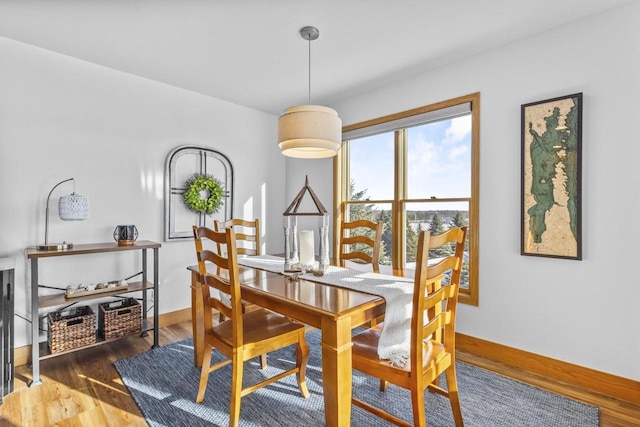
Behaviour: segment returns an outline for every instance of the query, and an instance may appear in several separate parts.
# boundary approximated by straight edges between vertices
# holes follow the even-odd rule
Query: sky
[[[408,129],[408,175],[407,190],[409,198],[421,198],[470,197],[471,157],[471,115],[459,117],[413,127]],[[356,139],[350,141],[351,178],[355,183],[355,191],[367,189],[366,195],[372,199],[393,199],[393,169],[394,165],[393,152],[394,136],[392,131],[382,134]],[[437,208],[445,209],[452,208],[441,205]],[[460,204],[456,203],[454,209],[459,209]]]

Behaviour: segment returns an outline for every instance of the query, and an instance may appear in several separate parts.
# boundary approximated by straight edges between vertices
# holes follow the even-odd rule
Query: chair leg
[[[306,369],[310,351],[307,343],[305,338],[305,334],[304,330],[300,332],[299,339],[296,348],[296,364],[298,368],[297,376],[297,380],[299,387],[301,393],[304,398],[308,398],[310,395],[307,387],[306,380]]]
[[[212,353],[212,347],[209,345],[205,345],[203,349],[202,361],[201,374],[198,391],[196,399],[196,403],[201,403],[204,399],[209,374],[210,370],[211,357]]]
[[[261,369],[265,369],[268,367],[267,360],[267,355],[266,353],[259,356],[260,357],[260,361]]]
[[[452,364],[450,368],[446,370],[447,385],[449,396],[451,406],[456,427],[463,427],[464,423],[463,421],[459,398],[457,383],[457,378],[454,364]]]
[[[411,390],[412,407],[414,423],[415,426],[426,426],[425,406],[424,393],[424,388],[413,383]]]
[[[384,380],[380,380],[379,389],[379,391],[384,392],[386,392],[388,387],[388,382]]]
[[[242,388],[243,366],[243,362],[241,352],[239,352],[232,357],[234,357],[232,371],[231,397],[229,419],[229,427],[237,427],[239,424],[240,409]]]

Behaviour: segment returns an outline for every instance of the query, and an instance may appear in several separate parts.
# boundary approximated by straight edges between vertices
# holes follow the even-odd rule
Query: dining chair
[[[352,221],[342,221],[340,231],[339,260],[341,267],[347,267],[347,261],[352,261],[359,264],[371,264],[374,273],[379,273],[379,257],[383,226],[383,222],[376,222],[363,219]],[[368,326],[371,327],[382,321],[385,316],[380,316],[369,322]]]
[[[218,220],[214,220],[214,231],[222,231],[227,228],[234,228],[236,239],[236,246],[238,254],[257,256],[261,254],[260,235],[260,224],[259,219],[249,220],[235,218],[224,221]],[[258,306],[243,301],[243,312]],[[224,253],[225,250],[224,245],[217,244],[219,253]],[[224,320],[224,315],[220,312],[219,317],[220,321]]]
[[[309,397],[305,376],[306,367],[309,356],[309,348],[305,338],[305,326],[262,308],[243,313],[241,302],[242,298],[238,271],[236,237],[233,227],[218,232],[208,228],[193,226],[196,253],[199,267],[208,272],[201,275],[196,291],[196,320],[205,332],[203,361],[196,402],[200,403],[204,400],[209,374],[225,365],[232,364],[231,396],[229,426],[238,426],[239,420],[241,398],[261,388],[292,374],[296,374],[299,390],[303,397]],[[259,355],[296,344],[296,363],[294,367],[257,383],[243,388],[243,376],[244,362]],[[227,359],[211,366],[212,348],[214,348]],[[212,309],[217,310],[225,315],[226,320],[212,325]],[[209,245],[226,245],[226,255],[214,250],[207,249]],[[218,295],[223,293],[230,295],[230,304],[226,304]]]
[[[227,228],[234,228],[236,242],[237,254],[256,256],[261,254],[260,229],[260,222],[258,218],[252,220],[248,220],[237,218],[233,218],[225,221],[219,220],[214,220],[214,231],[221,231]],[[243,312],[259,307],[246,301],[242,301],[242,308]],[[260,357],[261,368],[266,369],[268,364],[267,359],[267,355],[263,353]],[[218,250],[221,254],[225,250],[224,245],[217,244]],[[218,316],[220,322],[226,319],[223,313],[219,313]]]
[[[260,227],[260,223],[259,219],[249,220],[234,218],[225,221],[217,220],[214,221],[214,227],[215,231],[221,231],[227,228],[235,227],[234,228],[236,239],[237,254],[254,255],[261,255]]]
[[[340,265],[344,267],[347,261],[353,261],[372,265],[373,272],[379,273],[379,258],[383,224],[382,222],[376,222],[363,219],[349,222],[345,220],[341,222],[339,253]]]
[[[403,388],[410,390],[413,413],[413,424],[399,418],[362,400],[352,397],[352,403],[396,425],[403,426],[426,426],[424,390],[428,388],[449,398],[456,427],[464,426],[459,399],[455,367],[455,319],[467,227],[454,227],[442,234],[433,236],[427,231],[422,231],[419,236],[416,260],[416,267],[412,308],[410,357],[404,367],[393,366],[388,360],[381,360],[378,355],[377,348],[383,325],[379,324],[353,337],[352,358],[353,369],[357,370],[381,380],[381,388],[383,383],[389,382]],[[453,254],[439,258],[431,265],[428,265],[430,249],[451,245],[455,248]],[[444,372],[446,376],[447,390],[439,386],[438,378]]]

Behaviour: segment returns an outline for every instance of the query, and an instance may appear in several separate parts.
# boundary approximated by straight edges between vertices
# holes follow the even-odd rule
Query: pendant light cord
[[[308,39],[308,103],[310,106],[311,102],[310,100],[311,98],[311,36],[309,36]]]

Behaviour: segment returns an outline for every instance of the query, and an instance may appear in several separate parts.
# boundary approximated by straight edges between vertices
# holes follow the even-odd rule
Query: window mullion
[[[401,129],[394,132],[394,201],[392,204],[392,236],[394,236],[392,243],[392,267],[395,274],[404,275],[404,266],[406,242],[404,229],[406,221],[404,202],[406,198],[406,181],[407,143],[407,133],[406,129]]]
[[[333,230],[333,256],[337,259],[339,253],[340,231],[340,224],[345,219],[347,211],[347,206],[346,202],[350,200],[351,196],[349,193],[350,171],[349,141],[344,141],[334,160],[333,165],[334,177],[333,175],[334,203]]]

